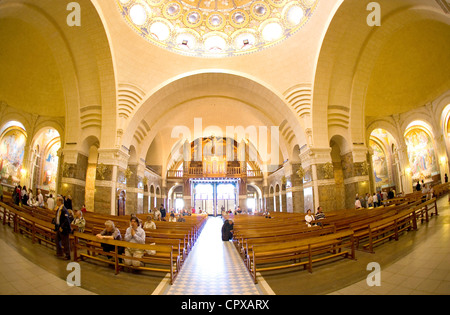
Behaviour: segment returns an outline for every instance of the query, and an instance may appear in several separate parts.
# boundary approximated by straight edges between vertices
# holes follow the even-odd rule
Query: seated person
[[[138,218],[133,216],[130,220],[130,227],[127,228],[126,233],[124,239],[127,242],[141,244],[145,244],[145,232],[140,226],[140,222]],[[125,256],[136,258],[142,258],[144,254],[144,250],[128,247],[125,250]],[[141,261],[129,259],[124,259],[124,262],[126,265],[138,267],[142,265]]]
[[[152,217],[153,216],[149,215],[146,220],[143,226],[144,229],[156,229],[156,225],[154,221],[153,222]]]
[[[114,222],[110,220],[109,220],[105,222],[105,228],[103,231],[96,235],[97,238],[102,239],[118,240],[122,240],[122,237],[119,229],[115,227]],[[114,245],[106,244],[102,243],[101,245],[104,252],[108,252],[115,251],[115,247]],[[123,253],[123,247],[119,247],[118,251],[120,255],[121,254]],[[112,256],[108,256],[109,259]]]
[[[178,217],[176,221],[177,222],[186,222],[186,219],[180,214],[178,214],[177,217]]]
[[[173,212],[172,212],[169,217],[169,222],[177,222],[177,221]]]
[[[83,216],[83,214],[81,210],[75,210],[74,213],[74,219],[71,224],[77,227],[77,231],[83,233],[85,229],[86,222]]]
[[[318,220],[323,219],[325,218],[325,214],[323,213],[323,209],[320,205],[317,209],[317,214],[316,212],[315,219]]]
[[[320,205],[317,209],[317,214],[316,212],[315,218],[316,220],[320,220],[325,219],[325,214],[323,213],[323,209]],[[318,221],[317,225],[322,226],[323,226],[323,224],[319,222]]]
[[[314,216],[311,214],[311,210],[309,209],[308,208],[307,213],[305,216],[305,220],[308,227],[311,227],[312,226],[311,222],[315,220]]]

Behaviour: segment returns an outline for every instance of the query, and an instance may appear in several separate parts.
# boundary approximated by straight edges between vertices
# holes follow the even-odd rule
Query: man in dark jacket
[[[230,220],[225,220],[225,221],[222,227],[222,239],[223,241],[227,241],[232,240],[233,236],[233,229],[234,225],[232,221]]]
[[[66,260],[70,260],[70,238],[71,228],[68,211],[64,205],[64,200],[62,197],[58,196],[56,200],[57,207],[56,216],[54,220],[55,226],[56,238],[55,236],[56,248],[56,256]]]

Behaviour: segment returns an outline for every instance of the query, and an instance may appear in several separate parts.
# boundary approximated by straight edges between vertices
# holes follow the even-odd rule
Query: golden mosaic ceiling
[[[240,55],[257,51],[269,47],[282,41],[296,32],[309,20],[318,4],[319,0],[189,0],[182,1],[160,0],[116,0],[123,16],[133,29],[149,41],[159,46],[178,53],[186,55],[204,57],[220,57]]]

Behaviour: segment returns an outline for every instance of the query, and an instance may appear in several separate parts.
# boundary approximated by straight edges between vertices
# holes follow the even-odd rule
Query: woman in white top
[[[308,208],[307,213],[305,216],[305,220],[308,227],[312,227],[311,222],[315,220],[314,216],[311,214],[311,210],[309,209]]]
[[[28,206],[33,206],[35,202],[35,198],[34,197],[31,189],[29,189],[28,197],[28,201],[27,202]]]
[[[155,221],[161,221],[161,213],[159,209],[155,208],[153,212],[154,217]]]
[[[172,212],[169,217],[169,222],[177,222],[177,221],[173,212]]]
[[[356,197],[355,206],[356,209],[358,209],[362,207],[361,204],[361,203],[358,197]]]
[[[147,219],[143,226],[143,229],[156,229],[156,226],[155,221],[154,223],[150,214],[148,217],[147,215]]]

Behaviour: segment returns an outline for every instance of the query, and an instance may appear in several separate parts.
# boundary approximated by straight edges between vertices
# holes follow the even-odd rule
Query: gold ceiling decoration
[[[245,54],[261,50],[279,43],[293,34],[306,24],[312,15],[320,0],[183,0],[116,0],[122,15],[131,27],[150,42],[171,51],[190,56],[207,57],[224,57]]]

